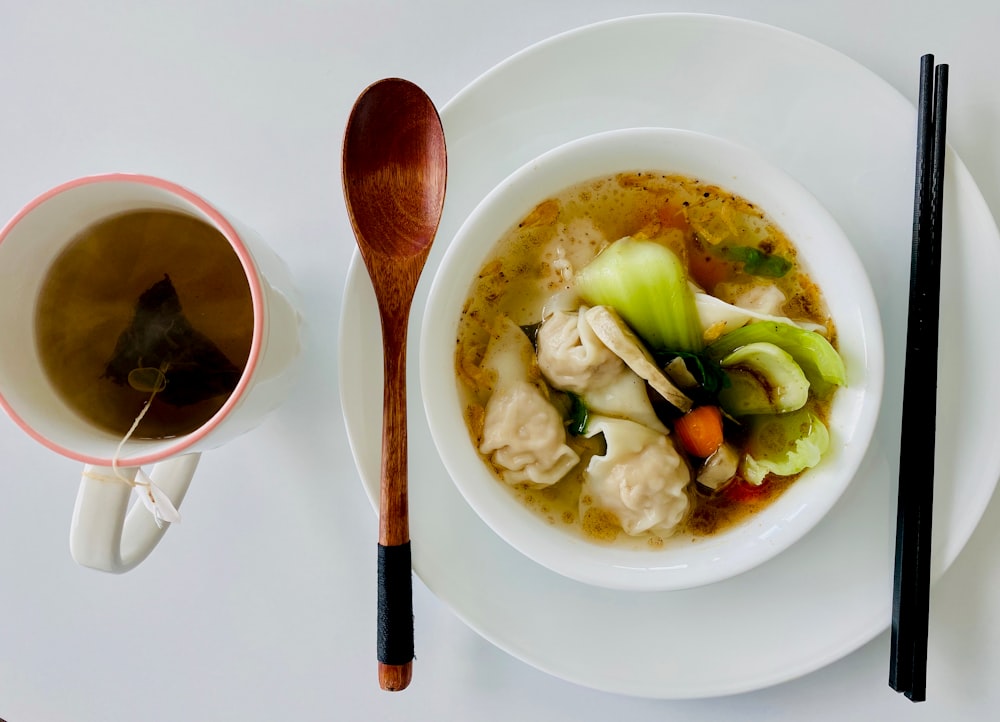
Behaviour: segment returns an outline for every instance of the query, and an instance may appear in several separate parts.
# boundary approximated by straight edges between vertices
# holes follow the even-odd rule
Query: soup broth
[[[70,242],[48,270],[35,309],[36,342],[44,370],[60,397],[84,419],[117,436],[124,436],[148,401],[150,406],[132,437],[151,439],[179,436],[199,428],[221,408],[237,383],[249,356],[254,324],[250,287],[239,259],[223,234],[200,220],[178,213],[160,210],[143,210],[110,217],[90,226]]]
[[[759,294],[780,291],[781,305],[770,312],[817,330],[835,347],[836,332],[819,289],[800,265],[795,245],[761,209],[720,187],[682,176],[655,172],[632,172],[586,181],[542,202],[499,239],[474,280],[460,317],[456,343],[456,373],[470,437],[478,450],[483,443],[486,409],[496,379],[484,368],[484,359],[499,317],[507,316],[533,339],[538,325],[554,310],[576,308],[581,302],[573,283],[577,273],[616,240],[625,237],[652,240],[670,249],[682,263],[689,281],[700,290],[730,304],[745,304]],[[716,491],[691,481],[684,492],[691,503],[681,522],[669,534],[654,530],[632,535],[624,534],[618,519],[580,496],[588,461],[606,451],[605,439],[599,434],[590,437],[568,433],[566,443],[580,459],[558,482],[541,488],[533,483],[503,483],[500,469],[487,453],[479,453],[503,484],[531,511],[552,525],[599,543],[658,549],[670,538],[690,540],[718,533],[747,518],[781,494],[799,475],[768,475],[761,485],[750,484],[738,476]],[[554,387],[544,391],[570,426],[573,400]],[[830,399],[811,394],[805,408],[826,421]],[[739,420],[726,418],[727,435],[738,448],[744,441]],[[655,408],[668,427],[680,414],[660,404]],[[723,330],[711,327],[703,329],[704,343],[713,342]],[[703,461],[684,453],[685,461],[694,472]]]

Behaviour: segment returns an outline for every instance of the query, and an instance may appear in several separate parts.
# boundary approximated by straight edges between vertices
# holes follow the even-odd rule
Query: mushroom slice
[[[713,491],[718,490],[728,484],[734,477],[738,470],[739,456],[735,449],[728,443],[723,443],[705,462],[697,474],[697,482]]]
[[[665,399],[681,411],[686,412],[692,407],[692,401],[662,373],[649,353],[638,338],[613,308],[605,306],[595,306],[585,311],[585,318],[599,339],[614,353],[622,359],[629,368],[646,381]]]
[[[678,356],[669,362],[664,369],[665,374],[669,377],[671,381],[683,390],[695,389],[700,385],[696,378],[688,369],[683,359]]]

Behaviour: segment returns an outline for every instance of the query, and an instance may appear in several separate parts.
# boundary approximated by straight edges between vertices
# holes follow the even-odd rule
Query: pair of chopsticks
[[[916,703],[925,699],[931,554],[931,537],[934,467],[941,248],[948,72],[948,65],[935,65],[933,54],[921,57],[918,108],[916,175],[902,419],[891,637],[889,685]]]

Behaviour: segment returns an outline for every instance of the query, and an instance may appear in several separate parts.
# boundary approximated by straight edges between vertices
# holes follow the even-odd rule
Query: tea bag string
[[[133,486],[137,486],[137,482],[130,480],[123,474],[119,470],[119,464],[122,452],[125,445],[134,433],[149,409],[155,396],[156,392],[155,389],[144,403],[142,408],[129,429],[119,443],[113,456],[111,464],[114,475],[119,479]]]
[[[167,495],[153,483],[152,479],[139,468],[134,479],[130,479],[118,469],[124,447],[130,439],[149,410],[157,393],[165,387],[167,382],[165,374],[168,365],[165,361],[160,368],[142,367],[133,370],[129,375],[129,384],[138,390],[149,390],[150,394],[131,426],[119,443],[111,462],[113,475],[136,490],[148,510],[153,514],[157,527],[161,528],[164,521],[172,523],[179,521],[180,517],[178,512]]]

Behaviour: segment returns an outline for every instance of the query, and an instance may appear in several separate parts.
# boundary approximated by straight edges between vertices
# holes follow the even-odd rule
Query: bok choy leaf
[[[799,473],[818,464],[830,443],[829,431],[816,414],[806,408],[785,414],[751,417],[748,451],[743,461],[742,472],[748,483],[760,485],[769,472],[783,477]]]
[[[697,352],[703,348],[702,332],[693,297],[682,261],[668,248],[652,240],[641,240],[625,237],[610,245],[576,275],[576,285],[580,296],[590,305],[612,306],[653,351],[667,350]]]
[[[722,336],[705,350],[712,358],[720,360],[739,348],[752,343],[764,342],[774,344],[789,354],[801,368],[815,393],[820,397],[824,397],[836,387],[846,385],[846,369],[842,358],[829,342],[818,333],[805,330],[789,324],[761,321],[748,324]]]

